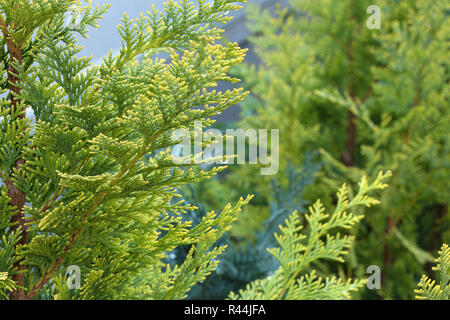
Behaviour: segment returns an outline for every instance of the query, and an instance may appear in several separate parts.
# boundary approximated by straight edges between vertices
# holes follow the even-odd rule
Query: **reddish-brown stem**
[[[11,112],[20,112],[19,119],[23,119],[26,117],[25,110],[21,105],[20,96],[21,90],[19,86],[20,80],[17,76],[17,71],[14,66],[14,63],[23,64],[22,48],[13,41],[9,36],[8,26],[6,24],[2,16],[0,19],[0,25],[10,56],[10,65],[8,66],[9,96],[11,104]],[[8,194],[11,200],[10,205],[14,208],[15,212],[11,219],[13,226],[11,230],[15,232],[20,228],[21,237],[17,245],[23,245],[28,243],[28,234],[25,216],[23,209],[25,205],[26,199],[25,193],[10,180],[4,181],[8,189]],[[19,273],[11,276],[18,287],[24,287],[25,283],[25,266],[18,261],[13,265]],[[10,297],[12,300],[27,299],[25,292],[22,288],[18,288],[11,293]],[[21,169],[25,163],[24,159],[20,158],[16,160],[14,168],[20,176]]]
[[[42,287],[49,281],[52,274],[59,268],[66,257],[66,253],[57,259],[49,271],[46,272],[38,284],[36,284],[28,295],[27,294],[27,299],[29,300],[33,299]],[[63,249],[65,253],[69,252],[79,234],[81,233],[82,229],[79,229],[72,235],[70,243]]]
[[[353,111],[349,110],[348,112],[347,129],[347,138],[346,151],[341,156],[343,161],[346,166],[353,166],[354,164],[355,153],[357,145],[357,141],[356,137],[357,133],[356,122],[356,116]],[[348,82],[349,90],[349,94],[352,101],[356,103],[356,98],[355,87],[356,83],[355,74],[354,47],[354,37],[358,35],[361,30],[361,26],[359,26],[349,40],[348,46],[345,51],[349,65]]]
[[[62,190],[59,190],[55,195],[55,196],[50,199],[39,212],[39,214],[43,214],[44,213],[51,208],[52,204],[56,201],[61,194],[62,192]]]
[[[347,132],[348,136],[347,138],[346,153],[342,154],[342,158],[346,166],[353,166],[354,162],[355,152],[357,144],[356,137],[356,116],[353,112],[349,110],[348,113]]]

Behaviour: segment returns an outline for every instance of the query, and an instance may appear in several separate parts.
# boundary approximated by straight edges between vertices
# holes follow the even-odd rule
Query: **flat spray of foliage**
[[[220,81],[238,82],[227,75],[229,68],[243,61],[245,52],[234,43],[223,45],[218,42],[222,30],[212,25],[230,20],[223,13],[241,7],[228,0],[216,0],[211,3],[201,0],[195,5],[187,1],[167,1],[163,11],[152,9],[134,20],[125,15],[118,30],[123,40],[119,55],[108,54],[99,65],[92,65],[91,58],[76,56],[83,54],[75,38],[76,33],[86,37],[89,26],[96,27],[108,6],[92,8],[90,3],[70,0],[1,0],[0,5],[0,60],[2,97],[0,101],[0,205],[0,291],[3,296],[16,299],[177,299],[185,297],[190,288],[214,270],[217,264],[216,258],[225,247],[210,248],[230,227],[240,209],[249,199],[240,199],[235,206],[228,205],[218,214],[210,211],[195,227],[180,218],[190,206],[174,200],[178,186],[200,181],[216,174],[220,169],[196,172],[173,164],[169,148],[179,142],[171,138],[172,129],[193,127],[194,120],[203,120],[206,126],[213,122],[207,119],[245,98],[246,94],[241,88],[223,92],[208,90]],[[72,264],[81,268],[81,289],[69,291],[66,284],[66,270]],[[190,247],[185,261],[172,267],[164,262],[167,253],[182,245]],[[77,23],[64,23],[73,5],[82,11]],[[32,109],[36,117],[35,127],[25,113],[25,109]],[[170,53],[170,60],[159,59],[154,55],[162,51]]]
[[[447,244],[443,244],[439,252],[438,251],[439,257],[435,260],[437,264],[434,268],[433,266],[433,271],[439,271],[440,280],[439,284],[436,284],[436,281],[431,279],[425,275],[423,275],[418,285],[418,289],[415,290],[416,295],[416,299],[425,300],[450,300],[450,248]]]
[[[391,176],[390,172],[384,173],[380,172],[375,181],[370,185],[365,177],[359,182],[359,191],[353,198],[349,199],[350,190],[346,185],[342,186],[337,194],[337,205],[332,213],[326,213],[326,209],[320,200],[316,201],[314,205],[309,208],[309,213],[304,216],[307,228],[304,228],[300,214],[296,211],[287,219],[284,226],[280,227],[280,233],[275,236],[279,246],[268,250],[281,265],[272,275],[264,279],[254,281],[238,294],[232,293],[229,298],[276,300],[282,299],[291,300],[334,299],[351,299],[351,291],[356,291],[364,285],[366,280],[345,280],[335,276],[328,276],[324,279],[318,276],[313,265],[323,260],[329,260],[344,263],[344,256],[348,254],[348,249],[354,244],[354,236],[348,235],[342,235],[339,231],[350,229],[363,219],[363,215],[352,214],[352,210],[359,205],[368,207],[379,204],[379,200],[367,195],[373,191],[387,188],[387,184],[383,183],[385,179]]]

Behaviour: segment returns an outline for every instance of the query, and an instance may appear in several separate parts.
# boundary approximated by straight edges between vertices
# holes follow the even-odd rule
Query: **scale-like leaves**
[[[210,126],[211,118],[242,99],[248,94],[241,89],[220,92],[211,90],[220,81],[239,82],[228,75],[229,69],[243,60],[245,53],[236,43],[220,44],[219,40],[222,30],[214,24],[230,21],[224,11],[240,9],[239,1],[219,0],[209,3],[201,0],[195,5],[187,1],[168,1],[163,11],[152,9],[134,20],[125,16],[118,30],[122,38],[122,47],[117,56],[107,55],[99,65],[93,65],[90,57],[80,57],[82,48],[77,44],[76,34],[86,36],[89,27],[95,27],[109,6],[92,8],[90,1],[65,0],[0,1],[0,28],[3,34],[0,56],[2,98],[0,102],[0,217],[0,295],[15,296],[18,291],[28,298],[45,299],[183,298],[193,285],[202,280],[216,268],[218,255],[225,249],[213,246],[236,219],[236,215],[251,198],[242,199],[234,206],[228,205],[218,216],[211,211],[198,225],[180,218],[190,207],[177,199],[176,189],[184,184],[198,182],[216,175],[222,168],[196,171],[174,163],[170,148],[180,143],[172,139],[172,130],[185,127],[193,133],[195,120]],[[67,267],[77,264],[81,271],[81,289],[73,292],[64,286]],[[190,254],[178,265],[168,268],[163,261],[177,246],[190,246]],[[25,196],[25,203],[15,207],[11,206],[12,200],[19,192]],[[170,54],[170,60],[159,59],[155,54],[163,49]],[[36,121],[23,117],[25,109],[33,111]],[[25,287],[17,289],[19,281]]]
[[[416,299],[423,300],[450,300],[450,248],[447,244],[443,244],[439,252],[438,251],[439,257],[435,261],[437,265],[431,269],[438,272],[440,279],[439,285],[436,281],[431,279],[427,276],[423,275],[418,285],[418,289],[415,290],[416,295]]]
[[[351,211],[359,206],[369,207],[379,202],[367,193],[384,189],[388,186],[383,182],[392,174],[380,172],[374,182],[369,184],[364,176],[359,184],[359,191],[353,198],[349,199],[349,189],[344,184],[337,194],[338,202],[333,213],[329,215],[319,200],[309,208],[309,214],[305,215],[307,229],[304,229],[299,213],[296,211],[286,220],[285,225],[280,227],[280,232],[275,236],[279,246],[268,250],[279,261],[280,267],[270,276],[264,279],[255,281],[247,286],[245,290],[230,294],[230,299],[271,299],[275,300],[284,299],[351,299],[351,292],[356,291],[363,286],[366,280],[346,280],[331,276],[324,279],[318,276],[313,265],[323,260],[344,262],[344,257],[354,242],[354,236],[341,235],[339,230],[348,230],[359,222],[364,216],[355,214]]]

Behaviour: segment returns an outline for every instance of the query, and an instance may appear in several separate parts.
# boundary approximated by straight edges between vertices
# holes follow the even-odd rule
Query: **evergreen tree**
[[[236,71],[244,80],[252,94],[243,103],[243,127],[280,128],[280,180],[289,162],[300,167],[307,151],[321,150],[323,169],[317,176],[317,183],[307,188],[304,198],[311,200],[320,197],[327,206],[336,201],[333,191],[344,181],[351,185],[366,174],[372,178],[381,170],[392,170],[393,176],[389,190],[382,194],[381,205],[370,209],[367,218],[357,227],[357,244],[347,259],[348,269],[361,276],[369,265],[379,265],[382,271],[382,290],[364,291],[361,298],[412,298],[414,288],[424,270],[431,268],[432,256],[427,252],[434,252],[442,242],[448,242],[450,234],[449,189],[449,145],[448,124],[450,120],[448,83],[449,79],[448,50],[448,1],[409,0],[405,1],[334,0],[291,0],[285,9],[278,8],[274,14],[255,6],[249,7],[247,13],[253,35],[250,40],[261,61],[261,66],[241,65]],[[232,189],[242,185],[242,190],[254,190],[258,204],[268,198],[269,191],[263,179],[253,172],[258,168],[235,168],[228,180]],[[381,13],[381,29],[370,29],[373,18],[367,9],[372,5],[378,5]]]
[[[224,92],[207,90],[220,81],[238,82],[227,75],[229,68],[241,62],[246,52],[233,43],[223,45],[218,42],[222,30],[213,25],[229,21],[224,12],[241,8],[231,0],[198,1],[197,6],[187,1],[166,1],[164,11],[153,10],[133,20],[125,15],[118,30],[123,40],[119,55],[107,55],[100,65],[92,65],[89,57],[77,57],[82,48],[77,45],[76,34],[86,36],[89,27],[95,27],[108,7],[93,8],[90,3],[71,0],[1,0],[0,8],[2,91],[0,114],[0,232],[0,291],[2,296],[12,299],[183,299],[191,288],[214,270],[217,264],[216,257],[223,252],[224,246],[211,247],[230,227],[240,209],[250,198],[239,200],[235,206],[227,205],[220,214],[210,212],[195,226],[180,217],[192,206],[173,200],[178,197],[175,189],[184,184],[198,182],[212,176],[222,169],[195,172],[187,165],[174,165],[169,147],[179,143],[170,133],[177,128],[191,129],[195,120],[202,120],[206,126],[212,124],[210,118],[243,99],[246,93],[240,88]],[[81,290],[70,290],[66,283],[68,266],[77,266],[81,272]],[[173,266],[166,263],[167,254],[181,245],[190,248],[184,260]],[[75,4],[80,14],[76,23],[65,23],[65,18]],[[167,51],[171,59],[158,59],[156,53]],[[28,108],[34,112],[36,123],[25,115]]]

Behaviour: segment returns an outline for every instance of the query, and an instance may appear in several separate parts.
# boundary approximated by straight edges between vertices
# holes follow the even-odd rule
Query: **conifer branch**
[[[231,19],[224,12],[241,8],[235,1],[215,0],[213,5],[200,0],[197,7],[188,1],[167,1],[163,11],[153,9],[132,22],[124,18],[124,27],[118,27],[124,46],[117,57],[106,56],[101,66],[92,66],[89,58],[75,56],[81,51],[73,32],[86,35],[88,26],[95,26],[107,7],[92,9],[89,0],[84,8],[77,2],[80,15],[75,27],[67,27],[65,18],[73,0],[36,2],[5,0],[0,7],[9,24],[1,17],[0,25],[7,51],[2,53],[9,64],[2,86],[9,91],[9,101],[1,101],[2,105],[10,105],[0,111],[0,165],[4,187],[0,199],[0,241],[6,241],[6,251],[0,248],[0,262],[9,274],[2,273],[0,291],[13,299],[35,299],[54,289],[64,297],[68,287],[61,285],[64,263],[70,259],[78,259],[83,248],[90,252],[80,262],[88,271],[79,297],[86,298],[106,295],[95,287],[105,281],[96,271],[109,273],[108,278],[117,275],[121,285],[108,293],[113,297],[134,295],[130,282],[144,277],[141,287],[147,297],[180,297],[215,269],[214,260],[225,248],[209,250],[234,220],[237,212],[250,199],[239,201],[235,208],[229,206],[218,216],[211,212],[196,228],[169,216],[173,212],[184,212],[187,206],[173,200],[175,187],[209,178],[219,172],[219,168],[198,172],[173,163],[169,148],[178,142],[171,137],[171,130],[189,127],[199,119],[210,125],[210,118],[243,99],[246,94],[241,88],[222,92],[207,90],[221,81],[238,82],[227,74],[230,68],[243,60],[245,52],[234,43],[224,45],[217,43],[222,30],[207,23],[225,23]],[[191,245],[196,248],[196,253],[187,258],[183,267],[172,270],[159,270],[167,252],[180,245]],[[148,287],[154,285],[154,275],[161,281],[167,277],[180,282],[168,287],[166,293],[148,292]],[[169,65],[153,57],[153,48],[170,50],[172,55]],[[33,109],[37,120],[32,133],[25,111],[25,103]],[[24,228],[15,222],[18,210],[23,215],[26,194],[28,222],[21,218]],[[17,196],[16,186],[23,190],[23,198]],[[85,241],[86,247],[77,246],[77,241]],[[140,54],[145,54],[141,62],[135,58]],[[208,105],[204,110],[196,110],[200,105]],[[17,290],[12,292],[9,280]],[[13,204],[19,199],[24,200],[18,205]],[[29,234],[25,224],[31,225]]]
[[[332,213],[326,213],[323,205],[320,200],[309,208],[309,214],[305,214],[308,230],[304,231],[300,219],[299,213],[295,212],[286,220],[285,225],[280,227],[280,232],[276,237],[279,247],[267,250],[280,262],[280,267],[270,276],[264,279],[257,280],[248,285],[245,290],[230,294],[230,299],[268,299],[272,300],[334,299],[349,299],[352,291],[356,291],[364,284],[365,280],[347,280],[339,279],[334,276],[323,279],[317,276],[315,270],[309,268],[313,263],[322,260],[330,260],[340,262],[344,261],[343,256],[347,254],[354,241],[354,236],[343,235],[332,231],[336,229],[350,229],[359,222],[364,216],[352,214],[352,208],[359,206],[369,207],[379,204],[378,200],[368,195],[372,191],[386,188],[385,180],[391,176],[391,172],[380,172],[374,182],[369,184],[365,176],[360,180],[358,193],[349,200],[350,189],[344,184],[337,193],[338,202]]]
[[[33,287],[28,295],[28,299],[33,299],[42,287],[51,279],[51,275],[56,271],[63,262],[66,257],[66,253],[68,253],[73,246],[76,240],[83,230],[83,228],[80,228],[71,235],[70,243],[65,247],[64,246],[63,254],[56,259],[50,270],[45,273],[40,281]],[[121,171],[114,180],[110,184],[110,188],[116,185],[124,174],[138,161],[141,159],[148,147],[151,142],[147,142],[142,149],[142,151],[133,158]],[[107,194],[106,192],[103,192],[99,194],[98,193],[97,198],[87,213],[83,218],[83,222],[86,222],[95,210],[97,210],[101,202]]]
[[[416,299],[421,300],[450,300],[450,247],[444,243],[438,252],[439,257],[435,259],[436,265],[431,269],[438,272],[440,278],[438,283],[424,274],[418,284],[418,288],[414,290],[416,295]]]
[[[9,92],[12,112],[17,112],[18,108],[22,108],[19,115],[18,119],[23,119],[26,117],[25,112],[25,107],[21,105],[21,100],[17,97],[20,96],[21,90],[19,85],[20,81],[16,74],[18,73],[14,65],[16,63],[21,64],[23,63],[22,48],[11,39],[6,21],[1,14],[0,16],[0,28],[2,31],[10,56],[10,65],[8,66]],[[12,230],[15,231],[20,227],[21,233],[21,238],[18,244],[23,245],[28,243],[28,229],[23,211],[26,199],[25,193],[21,190],[9,180],[5,180],[11,201],[11,206],[15,208],[16,212],[11,219],[13,225]],[[23,272],[26,268],[18,260],[15,265],[15,266],[19,273],[13,275],[13,279],[16,283],[18,287],[24,287],[25,281],[25,277]],[[11,299],[20,299],[25,298],[24,290],[19,288],[11,293]],[[25,162],[20,156],[15,162],[14,168],[17,170],[17,174],[20,175],[21,170]]]

